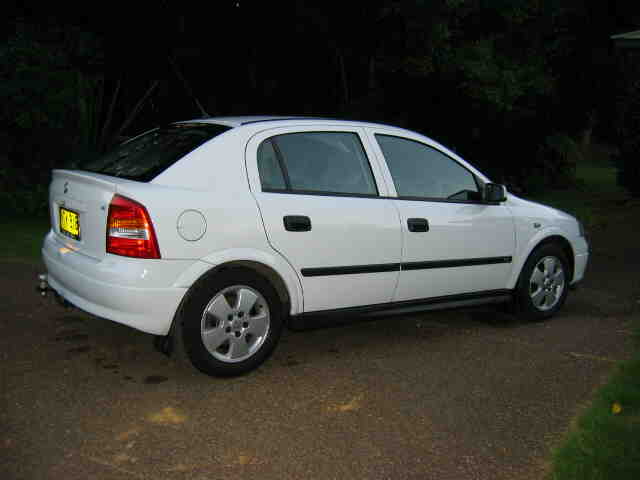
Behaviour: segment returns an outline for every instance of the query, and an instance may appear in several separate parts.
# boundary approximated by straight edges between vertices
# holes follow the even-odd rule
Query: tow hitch
[[[38,275],[38,281],[36,289],[42,297],[46,297],[49,292],[53,293],[53,296],[58,303],[63,307],[68,309],[74,306],[66,300],[57,292],[49,286],[48,281],[48,275],[45,273]]]
[[[50,289],[48,285],[47,276],[47,274],[39,274],[38,277],[38,281],[37,290],[43,298],[44,297],[45,297]]]

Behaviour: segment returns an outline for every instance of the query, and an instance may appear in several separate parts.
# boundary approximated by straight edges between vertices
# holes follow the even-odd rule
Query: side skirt
[[[296,330],[343,324],[349,318],[366,316],[372,317],[412,313],[426,311],[462,308],[480,305],[506,303],[512,299],[513,291],[505,289],[428,298],[424,299],[399,302],[393,302],[363,306],[321,311],[307,312],[290,317],[288,323],[289,327]]]

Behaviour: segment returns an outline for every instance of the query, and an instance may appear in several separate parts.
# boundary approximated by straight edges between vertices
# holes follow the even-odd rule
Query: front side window
[[[393,136],[376,134],[376,138],[385,158],[394,182],[398,195],[402,197],[414,197],[457,201],[480,200],[481,196],[473,174],[457,162],[436,149],[415,141]]]
[[[377,190],[367,157],[357,134],[344,132],[301,132],[275,136],[263,142],[258,149],[258,168],[263,190],[279,190],[315,193],[331,193],[365,195],[377,195]]]

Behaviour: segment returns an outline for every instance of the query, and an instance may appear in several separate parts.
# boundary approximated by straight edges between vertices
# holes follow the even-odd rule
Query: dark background
[[[14,210],[30,213],[46,212],[46,189],[51,167],[73,166],[127,137],[169,121],[209,116],[245,114],[301,114],[380,121],[415,129],[445,144],[510,188],[524,193],[572,184],[576,161],[583,159],[594,139],[618,148],[618,163],[636,176],[640,126],[640,58],[631,51],[618,51],[609,38],[613,34],[640,29],[640,2],[618,1],[596,2],[572,0],[476,0],[331,2],[284,1],[258,2],[221,0],[204,5],[190,2],[158,2],[141,8],[102,2],[70,7],[54,3],[8,6],[3,17],[3,40],[0,52],[0,198]]]

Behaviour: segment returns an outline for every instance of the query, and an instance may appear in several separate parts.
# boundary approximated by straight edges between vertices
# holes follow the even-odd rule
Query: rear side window
[[[281,190],[286,188],[286,184],[282,170],[275,149],[270,139],[261,143],[258,150],[258,163],[259,173],[263,188],[269,190]]]
[[[350,194],[361,195],[377,195],[378,193],[367,157],[357,134],[345,132],[302,132],[275,136],[261,144],[258,151],[258,167],[263,190],[280,190],[297,192]]]
[[[87,171],[145,182],[150,181],[184,156],[209,140],[230,129],[230,127],[214,124],[189,123],[185,124],[176,124],[156,129],[124,143],[100,157],[79,167]]]

